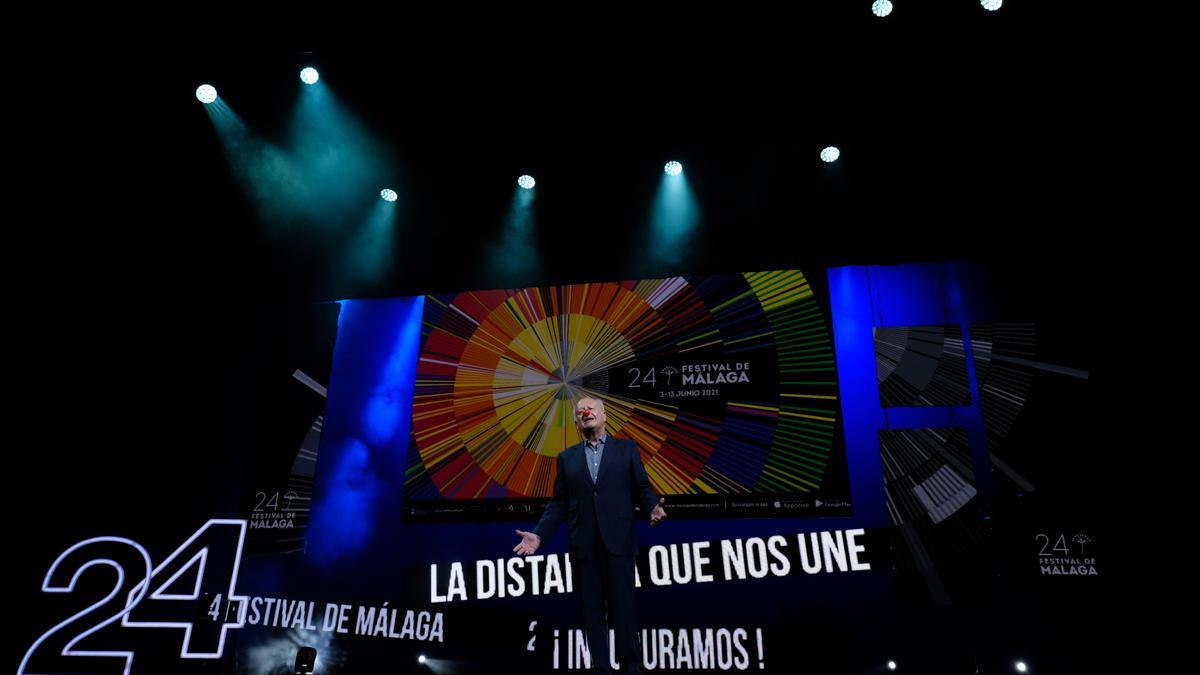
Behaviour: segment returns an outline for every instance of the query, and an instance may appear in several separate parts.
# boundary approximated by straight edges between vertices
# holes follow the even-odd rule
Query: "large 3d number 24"
[[[129,675],[135,652],[103,650],[93,644],[98,638],[87,639],[118,620],[122,628],[138,629],[155,628],[183,629],[181,659],[214,659],[222,657],[227,630],[244,626],[246,608],[245,597],[234,595],[247,526],[246,520],[213,519],[207,522],[155,568],[146,549],[133,540],[119,537],[98,537],[79,542],[62,553],[49,568],[41,590],[48,593],[73,593],[81,576],[92,567],[107,566],[117,570],[116,583],[106,595],[45,632],[30,647],[17,670],[18,675],[63,675],[86,672],[122,673]],[[232,619],[221,608],[225,597],[226,607],[237,608]]]

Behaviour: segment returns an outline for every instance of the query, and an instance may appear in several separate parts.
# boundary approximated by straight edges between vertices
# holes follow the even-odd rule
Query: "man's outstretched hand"
[[[658,525],[667,515],[663,507],[666,498],[660,498],[657,504],[652,510],[650,514],[650,525]]]
[[[534,533],[517,530],[515,531],[522,538],[521,542],[516,545],[513,550],[516,554],[523,555],[533,554],[540,547],[540,537]]]

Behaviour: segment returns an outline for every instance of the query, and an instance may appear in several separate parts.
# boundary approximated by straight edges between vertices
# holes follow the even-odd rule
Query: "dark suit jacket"
[[[545,544],[555,532],[562,521],[566,518],[571,559],[585,559],[592,554],[598,527],[601,539],[612,555],[635,555],[637,551],[636,534],[634,523],[634,504],[642,508],[641,517],[647,519],[659,499],[651,487],[638,449],[634,441],[608,436],[602,457],[597,480],[593,483],[587,464],[582,442],[563,451],[557,458],[557,471],[553,496],[534,531]]]

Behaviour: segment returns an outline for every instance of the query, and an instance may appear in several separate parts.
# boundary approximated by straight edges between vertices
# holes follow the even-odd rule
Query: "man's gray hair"
[[[597,402],[598,406],[597,407],[599,411],[604,411],[604,403],[603,399],[597,397],[591,396],[583,396],[576,399],[574,407],[577,411],[579,404],[586,400],[591,400]]]

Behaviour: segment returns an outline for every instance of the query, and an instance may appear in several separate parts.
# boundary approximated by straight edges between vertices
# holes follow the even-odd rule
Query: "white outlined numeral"
[[[59,631],[116,600],[115,606],[121,608],[115,613],[76,635],[57,651],[57,655],[69,657],[101,657],[124,658],[123,674],[129,674],[134,656],[133,652],[90,650],[78,650],[74,647],[81,641],[119,619],[123,619],[146,596],[146,580],[151,577],[151,560],[149,554],[140,544],[128,539],[117,537],[96,537],[75,544],[62,553],[49,568],[41,589],[48,593],[72,593],[78,580],[85,571],[95,566],[105,565],[115,568],[118,576],[117,583],[104,598],[56,625],[36,640],[26,653],[17,671],[17,675],[35,675],[26,669],[41,646],[48,646],[65,636],[58,635]],[[127,578],[125,567],[117,561],[107,557],[83,557],[92,554],[88,549],[92,549],[97,553],[105,550],[111,554],[113,544],[134,549],[143,564],[132,570],[134,576]],[[122,604],[118,596],[127,583],[133,585],[127,596],[127,601]]]
[[[148,579],[131,593],[154,587],[154,592],[136,608],[122,617],[122,626],[133,628],[182,628],[184,632],[180,657],[186,659],[214,659],[222,657],[228,629],[243,628],[245,620],[246,597],[235,595],[247,524],[246,520],[211,519],[153,570]],[[211,621],[208,612],[211,602],[203,597],[206,593],[214,596],[223,595],[231,603],[238,603],[239,610],[233,620]],[[168,589],[184,576],[193,573],[197,576],[190,594],[168,593]],[[218,564],[210,565],[210,549],[220,556]]]

